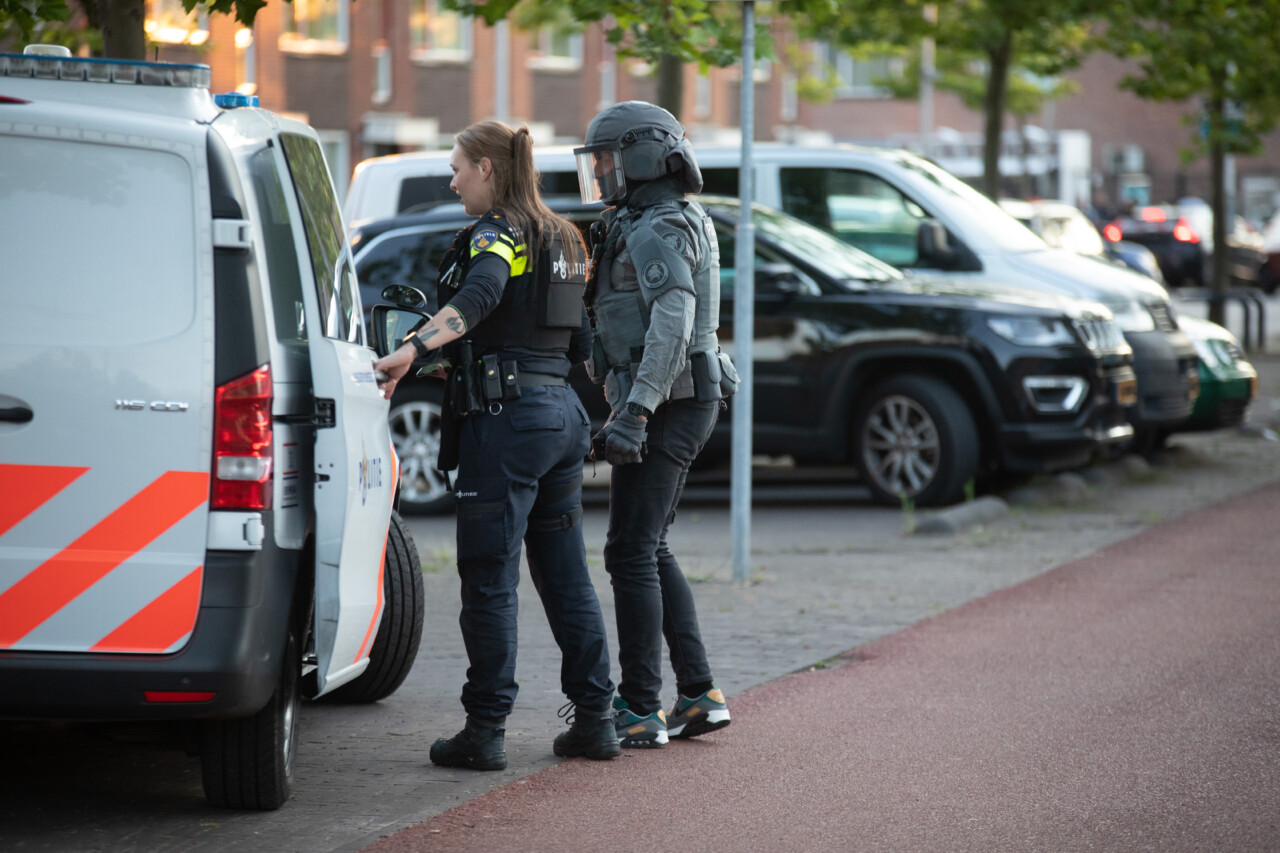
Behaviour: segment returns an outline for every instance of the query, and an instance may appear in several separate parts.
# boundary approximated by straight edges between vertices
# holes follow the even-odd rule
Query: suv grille
[[[1121,349],[1125,344],[1124,338],[1118,327],[1113,321],[1094,317],[1090,317],[1073,321],[1074,326],[1078,334],[1090,350],[1096,352],[1107,352]]]
[[[1148,303],[1147,307],[1150,311],[1159,330],[1165,332],[1171,332],[1177,330],[1178,326],[1168,303],[1161,301]]]

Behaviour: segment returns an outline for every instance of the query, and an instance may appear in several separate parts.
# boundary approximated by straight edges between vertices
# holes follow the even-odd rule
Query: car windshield
[[[823,231],[787,214],[761,207],[754,206],[752,220],[757,231],[765,235],[829,277],[838,281],[869,281],[884,282],[901,280],[904,276],[901,272]],[[708,210],[719,212],[723,218],[738,221],[739,209],[737,202],[704,200]]]
[[[947,171],[926,160],[915,157],[903,157],[900,162],[905,167],[949,194],[953,199],[962,203],[971,209],[973,221],[980,222],[984,232],[1002,251],[1023,252],[1044,249],[1046,244],[1037,235],[983,194]]]

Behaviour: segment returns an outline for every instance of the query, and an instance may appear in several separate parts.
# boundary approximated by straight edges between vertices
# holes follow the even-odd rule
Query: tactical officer
[[[614,704],[616,727],[624,747],[658,747],[673,737],[692,737],[729,725],[730,715],[722,692],[714,688],[690,587],[666,541],[691,464],[710,436],[724,397],[733,392],[738,378],[727,356],[719,351],[716,333],[719,317],[719,249],[710,217],[685,194],[700,192],[703,179],[682,126],[668,111],[649,103],[631,100],[606,108],[589,124],[584,146],[575,150],[583,199],[612,205],[593,229],[593,256],[586,297],[596,337],[588,367],[593,381],[603,385],[612,413],[593,445],[611,465],[609,526],[604,555],[615,597],[622,678]],[[661,642],[665,634],[679,695],[669,716],[661,709]]]
[[[495,771],[506,767],[504,724],[516,698],[517,590],[522,539],[531,575],[563,657],[562,688],[574,708],[571,728],[554,739],[555,754],[605,759],[621,755],[613,724],[607,641],[598,599],[588,575],[581,521],[582,464],[589,448],[589,418],[566,379],[571,365],[589,356],[591,335],[582,302],[586,274],[585,249],[575,226],[551,212],[539,198],[529,132],[486,120],[458,134],[451,158],[452,188],[461,198],[466,212],[480,219],[460,232],[442,263],[437,305],[445,306],[398,350],[374,364],[390,376],[384,387],[387,397],[415,360],[448,365],[440,470],[457,469],[457,549],[462,601],[460,623],[470,665],[461,698],[468,717],[462,732],[436,741],[429,752],[433,764]]]

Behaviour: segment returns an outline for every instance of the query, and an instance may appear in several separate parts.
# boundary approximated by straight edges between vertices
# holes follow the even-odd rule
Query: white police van
[[[416,548],[393,508],[398,471],[386,419],[388,406],[375,382],[350,251],[329,174],[314,130],[259,109],[223,109],[248,99],[209,95],[209,67],[70,58],[46,49],[44,53],[0,54],[0,639],[0,720],[172,721],[198,738],[206,796],[218,807],[271,809],[290,795],[300,698],[376,701],[396,690],[414,662],[423,620],[422,582]]]

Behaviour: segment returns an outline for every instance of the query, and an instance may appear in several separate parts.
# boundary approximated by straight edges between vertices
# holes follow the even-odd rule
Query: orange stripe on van
[[[202,567],[198,567],[144,607],[91,648],[90,651],[107,652],[160,653],[171,648],[193,629],[197,617],[202,586]]]
[[[0,464],[0,535],[2,535],[37,509],[90,468],[84,467]]]
[[[380,620],[384,603],[383,598],[383,588],[385,569],[386,540],[384,542],[377,583],[377,589],[376,604],[374,613],[359,651],[353,663],[357,662],[366,657]]]
[[[60,552],[22,578],[0,595],[0,648],[9,648],[119,565],[142,549],[208,499],[209,477],[208,473],[168,471]]]

